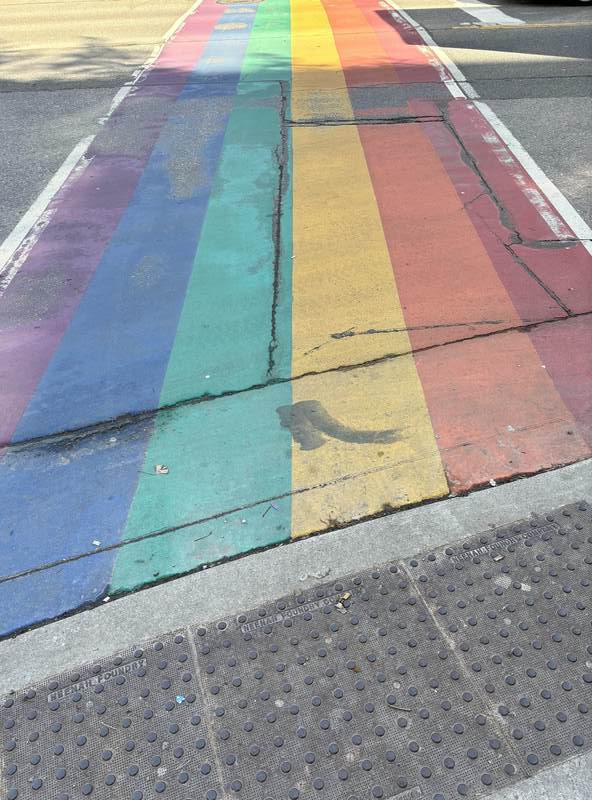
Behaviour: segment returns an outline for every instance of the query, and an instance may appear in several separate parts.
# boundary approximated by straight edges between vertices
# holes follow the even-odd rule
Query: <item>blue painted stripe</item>
[[[229,117],[237,87],[227,82],[223,85],[188,84],[182,92],[161,135],[128,209],[19,427],[15,439],[24,439],[86,424],[157,405],[163,379]],[[84,443],[12,451],[0,463],[2,577],[94,550],[93,539],[105,546],[119,542],[152,431],[152,422],[126,427],[122,442],[117,434],[96,436]],[[0,622],[0,633],[58,615],[99,598],[110,581],[114,556],[111,552],[73,562],[62,570],[52,569],[1,584],[0,598],[9,596],[7,609]],[[221,42],[233,32],[215,30],[194,74],[198,77],[211,69]],[[237,78],[247,38],[238,41],[235,34],[231,53]],[[254,15],[225,15],[226,20],[249,18],[249,31]],[[121,141],[132,146],[133,130]]]
[[[236,80],[218,85],[206,83],[189,84],[183,90],[161,135],[132,200],[61,343],[20,422],[13,440],[22,440],[64,430],[73,429],[125,414],[157,407],[163,379],[184,298],[236,88],[248,36],[236,37],[236,30],[215,30],[192,76],[202,77],[220,69],[219,58],[224,58]],[[224,20],[246,22],[250,32],[255,15],[225,14]],[[134,146],[122,136],[122,146]],[[134,139],[130,130],[127,139]]]

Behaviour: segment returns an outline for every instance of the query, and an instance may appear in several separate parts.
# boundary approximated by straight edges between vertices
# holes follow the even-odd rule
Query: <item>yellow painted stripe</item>
[[[413,357],[408,355],[373,366],[309,377],[293,382],[292,403],[312,401],[328,415],[352,431],[397,431],[398,442],[359,444],[326,436],[323,444],[312,450],[304,450],[300,444],[292,444],[292,537],[296,538],[399,507],[446,495],[448,488]]]
[[[332,32],[320,0],[292,0],[292,83],[291,116],[294,121],[304,121],[317,118],[353,119],[353,115],[345,81],[339,62]]]
[[[448,490],[422,389],[412,355],[354,370],[325,372],[339,365],[363,363],[384,355],[383,337],[370,335],[335,338],[331,334],[354,330],[405,328],[405,323],[374,193],[357,129],[350,125],[331,127],[302,127],[293,129],[293,301],[292,305],[293,373],[324,372],[292,382],[293,404],[313,401],[315,407],[344,427],[340,431],[399,431],[394,441],[385,442],[383,436],[367,444],[326,435],[322,444],[310,450],[295,442],[292,451],[292,535],[296,537],[376,513],[387,507],[396,507],[445,494]],[[339,58],[324,11],[319,0],[292,0],[294,79],[298,89],[323,86],[323,82],[315,84],[321,60],[334,90],[344,85]],[[307,32],[323,41],[322,55],[306,53]],[[404,332],[392,337],[394,351],[407,352],[411,349],[408,335]],[[354,115],[346,90],[339,93],[344,119]],[[297,104],[307,92],[296,93]],[[306,114],[310,109],[301,105],[299,113]],[[308,65],[314,74],[307,77]]]

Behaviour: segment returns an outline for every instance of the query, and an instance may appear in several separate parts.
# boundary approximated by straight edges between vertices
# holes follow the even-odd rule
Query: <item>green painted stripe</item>
[[[276,150],[280,137],[279,109],[280,91],[278,84],[240,84],[225,136],[220,164],[209,202],[201,237],[161,396],[161,405],[173,404],[179,397],[188,398],[209,394],[215,395],[264,383],[267,377],[273,286],[274,246],[272,238],[272,224],[278,184]]]
[[[125,539],[131,540],[152,531],[164,531],[177,528],[174,532],[141,541],[121,549],[116,560],[110,591],[114,593],[132,590],[156,580],[184,573],[203,565],[288,539],[290,535],[291,513],[290,497],[291,443],[286,431],[280,428],[276,409],[290,400],[289,385],[277,384],[262,390],[243,393],[163,413],[158,419],[147,453],[144,471],[141,478],[125,531]],[[154,475],[154,464],[166,464],[169,470],[167,475]],[[198,526],[178,527],[204,518],[210,521]]]
[[[250,46],[241,75],[241,80],[258,81],[291,81],[291,15],[290,0],[265,0],[259,7]]]
[[[206,393],[216,394],[268,381],[271,374],[289,374],[291,354],[291,191],[289,158],[283,168],[281,282],[274,284],[273,218],[277,212],[279,163],[288,148],[281,138],[282,77],[290,65],[289,0],[267,0],[259,6],[243,67],[235,104],[225,136],[223,150],[161,396],[161,404]],[[276,408],[291,403],[291,386],[284,384],[165,412],[157,420],[122,539],[131,541],[152,531],[177,530],[121,548],[116,561],[111,586],[112,593],[131,590],[145,584],[289,538],[291,525],[291,440],[289,432],[280,426]],[[274,299],[276,303],[274,369],[268,373]],[[168,464],[168,475],[154,475],[154,464]],[[177,529],[181,525],[223,514],[207,523]],[[272,82],[260,83],[263,77],[267,58]],[[259,506],[259,501],[273,497],[281,499]]]

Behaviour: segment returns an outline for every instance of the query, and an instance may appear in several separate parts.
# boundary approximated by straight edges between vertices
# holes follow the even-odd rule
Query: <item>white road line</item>
[[[407,24],[413,28],[427,45],[433,56],[430,62],[439,72],[443,83],[445,84],[453,97],[470,97],[475,98],[479,96],[467,81],[463,73],[441,48],[436,43],[425,29],[408,15],[401,7],[391,0],[383,0],[381,5],[395,10],[390,12],[394,19]],[[467,84],[468,88],[464,92],[459,84]]]
[[[557,238],[563,238],[566,224],[586,250],[592,255],[592,230],[563,194],[548,177],[498,117],[488,104],[476,99],[479,95],[460,70],[443,50],[434,41],[427,31],[392,0],[382,0],[381,5],[390,7],[394,19],[403,20],[415,30],[444,70],[438,69],[444,83],[453,97],[475,99],[475,106],[523,169],[538,186],[544,196],[523,190],[526,196],[553,232],[560,232]]]
[[[511,16],[503,12],[497,7],[480,2],[466,2],[463,0],[453,0],[457,7],[486,25],[522,25],[526,23],[522,20]]]
[[[563,194],[536,163],[525,149],[490,107],[482,101],[476,101],[475,105],[525,170],[541,190],[551,204],[587,250],[592,256],[592,230]]]
[[[51,219],[52,213],[46,211],[51,201],[72,174],[82,172],[91,161],[85,158],[85,154],[95,135],[84,138],[77,144],[39,195],[0,247],[0,298],[4,292],[23,262],[26,256],[42,231]],[[34,233],[34,237],[25,243],[28,233]],[[20,246],[23,246],[18,258],[13,258]]]
[[[48,210],[48,206],[67,180],[85,169],[89,162],[84,156],[95,137],[96,133],[82,139],[73,149],[42,191],[9,234],[0,245],[0,299],[24,262],[28,254],[53,216],[52,212]],[[197,0],[191,6],[167,31],[160,44],[155,47],[147,61],[134,72],[132,80],[123,85],[114,97],[107,115],[99,120],[99,124],[104,124],[145,73],[154,63],[167,43],[181,28],[187,19],[201,4],[204,0]]]

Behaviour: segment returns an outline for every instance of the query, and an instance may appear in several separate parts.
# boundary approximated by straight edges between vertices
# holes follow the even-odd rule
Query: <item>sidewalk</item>
[[[364,798],[477,797],[484,793],[496,800],[585,800],[592,770],[588,749],[592,733],[587,717],[586,602],[589,598],[590,510],[576,500],[589,490],[589,465],[581,464],[460,498],[455,498],[256,555],[150,589],[0,643],[2,711],[8,769],[6,791],[39,781],[45,792],[62,789],[105,797],[148,797],[187,792],[200,797],[276,797],[343,796],[344,789]],[[35,683],[38,692],[8,694],[11,686]],[[27,762],[30,750],[47,752],[47,763]],[[68,752],[59,754],[54,742],[65,743]],[[566,512],[547,513],[559,504]],[[30,738],[40,728],[42,739]]]

